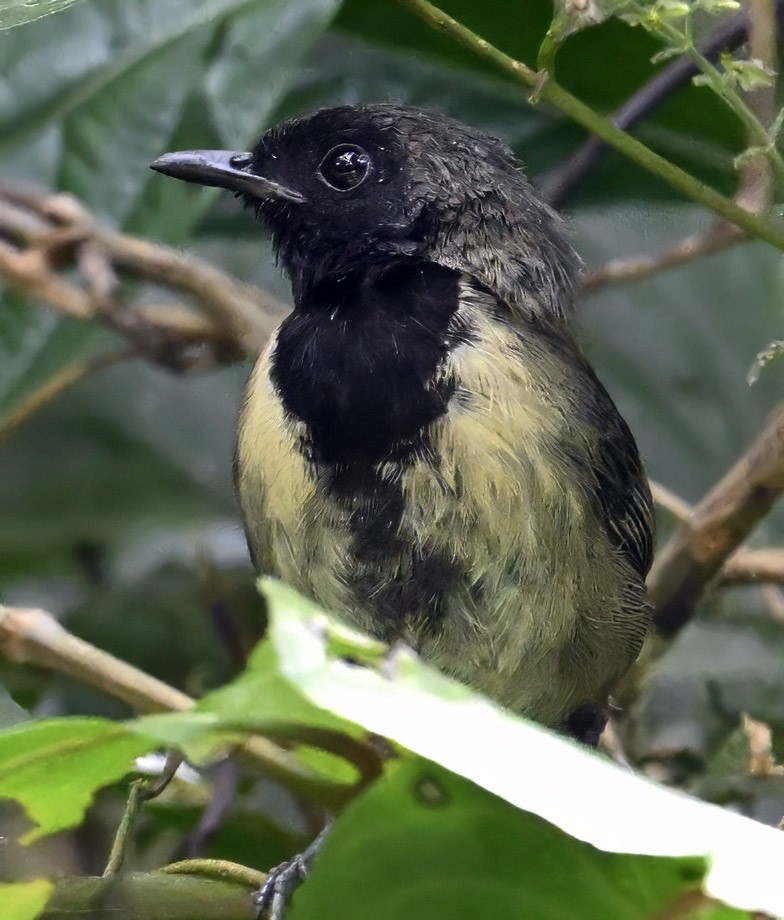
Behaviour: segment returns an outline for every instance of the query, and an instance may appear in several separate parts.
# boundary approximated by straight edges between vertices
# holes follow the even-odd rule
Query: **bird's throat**
[[[445,413],[456,383],[444,373],[445,359],[451,349],[467,337],[456,321],[459,304],[459,273],[434,263],[404,258],[374,266],[370,271],[328,277],[315,287],[281,326],[272,358],[271,378],[288,413],[305,424],[308,436],[303,448],[316,463],[333,464],[378,463],[403,459],[406,454],[422,449],[429,425]]]

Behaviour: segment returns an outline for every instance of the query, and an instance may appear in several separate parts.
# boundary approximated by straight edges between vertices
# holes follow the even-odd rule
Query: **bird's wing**
[[[505,317],[516,329],[520,342],[523,361],[532,350],[547,356],[542,366],[548,366],[555,376],[548,386],[550,402],[570,421],[559,449],[567,455],[580,481],[593,484],[592,495],[598,517],[611,541],[643,580],[652,564],[655,538],[655,523],[651,493],[633,435],[604,387],[580,351],[568,329],[533,318],[512,317]],[[499,306],[494,299],[493,309]]]
[[[632,433],[591,369],[586,368],[596,385],[595,402],[603,423],[595,449],[594,466],[600,515],[610,539],[622,552],[632,566],[644,580],[652,564],[655,538],[655,524],[652,497]]]

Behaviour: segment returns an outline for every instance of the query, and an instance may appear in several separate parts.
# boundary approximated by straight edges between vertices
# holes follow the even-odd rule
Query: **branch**
[[[125,703],[138,713],[189,711],[196,706],[195,700],[168,685],[72,635],[49,614],[41,610],[0,606],[0,653],[12,662],[36,665],[69,675]],[[357,786],[347,785],[338,786],[309,771],[287,751],[267,738],[254,734],[237,747],[239,754],[267,775],[277,779],[296,792],[314,798],[328,806],[340,807],[361,787],[380,772],[379,760],[368,747],[353,739],[345,739],[341,745],[334,732],[323,734],[329,743],[328,747],[356,766],[361,778]],[[304,742],[318,745],[319,737],[317,732]]]
[[[46,195],[14,187],[0,186],[0,278],[10,287],[41,300],[72,319],[101,321],[130,340],[137,350],[156,361],[177,369],[205,361],[196,346],[209,347],[215,361],[230,360],[258,351],[286,310],[283,304],[205,262],[175,250],[98,226],[79,201],[68,195]],[[153,309],[118,302],[121,278],[140,278],[184,295],[199,312],[180,306]],[[60,276],[61,271],[75,267],[80,272],[77,282]]]
[[[584,277],[582,287],[583,294],[591,294],[609,284],[638,281],[664,270],[691,262],[719,251],[746,237],[748,233],[735,224],[720,219],[704,231],[690,235],[666,249],[629,258],[612,260]],[[751,56],[772,70],[776,62],[776,11],[784,8],[784,4],[775,5],[773,0],[753,0],[750,18],[744,12],[744,27],[748,34]],[[770,207],[773,191],[771,160],[761,153],[742,165],[739,184],[733,200],[748,211],[757,214],[763,214]],[[747,108],[760,124],[769,125],[773,120],[775,109],[773,87],[764,87],[747,94]],[[755,138],[751,134],[748,139],[750,145],[754,145]]]
[[[442,11],[425,0],[397,0],[404,6],[436,30],[443,32],[474,53],[488,61],[514,81],[536,90],[541,98],[549,102],[577,123],[604,140],[647,171],[657,176],[688,197],[714,211],[726,220],[739,226],[752,235],[766,241],[777,248],[784,250],[784,229],[768,220],[751,213],[695,178],[614,125],[551,79],[542,80],[542,76],[523,63],[507,55]]]
[[[44,406],[66,390],[92,375],[112,365],[135,357],[134,352],[126,347],[121,349],[104,353],[85,361],[71,364],[51,377],[44,383],[18,402],[7,416],[0,419],[0,444],[7,440],[26,421]]]
[[[113,920],[122,916],[143,917],[147,920],[256,920],[256,910],[251,889],[224,881],[204,878],[197,875],[158,872],[146,874],[139,873],[116,875],[108,878],[86,877],[58,879],[55,883],[55,889],[40,920],[71,920],[75,917],[89,917],[93,920]]]
[[[0,651],[7,659],[20,664],[30,664],[62,673],[95,687],[108,695],[125,703],[136,712],[147,713],[190,710],[196,704],[192,698],[85,642],[70,633],[49,614],[42,610],[0,606]]]
[[[645,253],[630,257],[610,260],[598,269],[589,272],[582,278],[581,291],[584,295],[596,294],[600,289],[612,284],[636,282],[664,270],[686,264],[724,249],[733,243],[746,237],[746,233],[735,224],[720,221],[714,223],[707,230],[686,236],[672,247],[651,253]]]
[[[699,71],[693,62],[685,58],[678,58],[660,70],[619,108],[609,115],[609,120],[619,129],[628,130],[636,126],[656,110],[677,90],[688,83]],[[561,207],[565,201],[585,179],[589,173],[598,167],[609,151],[609,145],[601,138],[594,136],[586,140],[564,165],[555,170],[540,183],[540,187],[548,201],[555,207]],[[699,45],[700,53],[713,63],[723,50],[734,50],[746,40],[749,27],[748,15],[745,11],[741,11],[718,25]]]
[[[784,549],[774,548],[752,549],[740,548],[726,560],[719,574],[719,583],[723,585],[768,583],[774,585],[784,586]]]
[[[784,491],[784,403],[776,411],[759,437],[723,478],[692,511],[688,519],[682,523],[657,555],[648,579],[649,591],[656,611],[655,622],[658,629],[665,637],[672,637],[688,621],[699,597],[730,555],[748,535]]]
[[[652,496],[656,504],[665,510],[679,521],[683,521],[688,518],[692,510],[690,504],[662,485],[652,480],[648,480]]]
[[[725,586],[744,584],[761,584],[771,586],[779,585],[784,586],[784,549],[769,547],[756,550],[741,545],[725,561],[716,580],[716,585]],[[660,484],[650,480],[651,493],[656,504],[668,512],[678,521],[687,527],[694,512],[691,505]]]

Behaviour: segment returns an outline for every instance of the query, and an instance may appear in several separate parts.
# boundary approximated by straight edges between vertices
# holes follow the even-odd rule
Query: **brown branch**
[[[769,547],[756,550],[741,545],[725,561],[716,580],[716,585],[753,584],[784,585],[784,549]],[[690,504],[662,485],[651,480],[650,485],[652,495],[656,504],[667,511],[681,523],[688,526],[694,510]]]
[[[44,254],[35,250],[27,250],[17,251],[0,240],[0,276],[7,285],[28,296],[44,301],[68,317],[83,320],[92,319],[94,314],[90,298],[79,286],[62,279],[50,270]]]
[[[123,335],[144,356],[176,369],[207,363],[203,352],[206,348],[214,361],[234,360],[244,354],[257,352],[286,311],[285,305],[203,261],[179,251],[98,226],[80,202],[68,195],[47,195],[27,189],[0,185],[0,280],[12,288],[44,302],[70,318],[99,321]],[[141,305],[121,302],[122,279],[141,279],[186,297],[194,309],[177,306],[152,311]],[[77,268],[77,276],[62,277],[64,271]]]
[[[689,504],[666,487],[652,480],[648,480],[652,496],[656,504],[668,512],[680,522],[688,518],[692,510]]]
[[[602,266],[584,274],[581,285],[581,290],[587,297],[612,284],[636,282],[668,269],[687,264],[722,250],[748,237],[747,232],[735,224],[721,220],[712,223],[706,230],[688,235],[670,247],[629,257],[610,260]],[[768,161],[762,155],[743,169],[738,189],[733,200],[752,213],[763,214],[769,206],[773,188]]]
[[[764,583],[775,585],[784,586],[784,549],[774,548],[753,549],[741,548],[729,557],[724,564],[719,574],[718,583],[723,585]]]
[[[774,414],[759,437],[723,478],[692,511],[687,521],[681,524],[657,556],[648,580],[650,594],[656,611],[655,622],[663,636],[672,636],[687,622],[699,597],[730,555],[741,543],[769,510],[784,490],[784,403]]]
[[[741,545],[725,561],[715,581],[716,587],[757,584],[762,588],[762,598],[772,619],[784,623],[784,595],[777,585],[784,585],[784,550],[776,548],[752,549]],[[658,482],[650,481],[651,492],[657,505],[667,511],[679,522],[687,524],[693,512],[692,506]]]
[[[581,290],[584,295],[588,296],[611,284],[637,282],[660,272],[692,262],[721,250],[746,237],[745,231],[735,225],[722,221],[712,223],[707,230],[686,236],[671,247],[653,252],[640,254],[630,257],[610,260],[600,267],[585,274],[582,281]]]
[[[706,230],[686,236],[672,246],[652,253],[645,253],[631,257],[611,260],[599,268],[586,273],[581,284],[584,295],[590,295],[611,284],[636,282],[662,271],[686,264],[722,250],[748,237],[748,233],[737,225],[724,220],[712,222]],[[772,70],[776,65],[776,22],[777,8],[774,0],[752,0],[748,19],[749,57],[758,60]],[[741,167],[739,186],[733,200],[751,213],[762,214],[769,208],[772,199],[773,183],[769,160],[762,152]],[[764,87],[746,94],[747,104],[761,123],[769,126],[775,115],[774,87]]]
[[[0,606],[0,653],[12,662],[35,665],[69,675],[127,704],[136,712],[147,713],[192,710],[196,704],[195,700],[145,673],[72,635],[49,614],[41,610]],[[338,753],[356,767],[361,777],[357,785],[340,785],[324,780],[304,767],[288,752],[267,738],[254,734],[238,746],[238,753],[262,772],[277,779],[296,792],[315,799],[328,807],[340,807],[380,771],[380,762],[369,747],[353,739],[348,740]]]
[[[761,593],[771,619],[784,626],[784,592],[780,588],[773,584],[762,585]]]
[[[108,695],[125,703],[135,711],[142,713],[190,710],[196,704],[192,698],[81,640],[70,633],[49,614],[42,610],[0,606],[0,653],[13,662],[35,665],[68,675],[97,688]]]

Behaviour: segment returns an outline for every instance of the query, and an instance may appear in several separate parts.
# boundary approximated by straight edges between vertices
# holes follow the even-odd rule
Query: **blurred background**
[[[230,196],[165,180],[149,171],[148,163],[166,150],[198,147],[246,149],[264,128],[288,116],[341,102],[400,101],[444,112],[508,141],[535,182],[547,190],[585,139],[584,132],[549,107],[529,105],[526,92],[389,0],[82,0],[59,13],[0,33],[0,192],[75,195],[98,223],[181,248],[286,302],[290,296],[259,227]],[[11,431],[2,422],[49,380],[123,344],[104,324],[68,318],[0,271],[0,600],[10,605],[43,607],[75,634],[195,695],[235,674],[264,626],[230,483],[234,429],[249,362],[239,358],[176,372],[139,357],[118,361],[50,399]],[[751,387],[746,378],[757,353],[784,334],[784,268],[780,253],[763,243],[746,242],[636,283],[599,286],[580,301],[578,315],[585,350],[634,431],[651,477],[690,503],[699,500],[754,438],[783,391],[784,368],[772,363]],[[744,711],[772,727],[776,741],[784,728],[784,602],[776,589],[749,586],[714,591],[662,660],[639,710],[634,759],[651,772],[773,824],[784,814],[782,776],[752,777],[732,754]],[[587,267],[667,246],[709,225],[713,217],[612,151],[560,201]],[[635,131],[644,142],[728,195],[737,185],[732,159],[746,144],[732,113],[708,89],[687,84],[670,95]],[[599,112],[609,113],[635,94],[662,65],[650,63],[657,42],[641,30],[612,20],[570,38],[558,58],[558,81]],[[0,663],[0,721],[12,722],[22,707],[34,715],[75,713],[126,714],[124,706],[64,677]],[[548,0],[500,0],[491,4],[451,0],[443,8],[506,52],[532,65],[553,11]],[[180,310],[182,295],[123,275],[116,293],[125,302]],[[249,822],[238,810],[215,853],[247,860]],[[784,515],[775,508],[753,535],[752,545],[781,545]],[[171,810],[172,834],[188,826],[188,813]],[[253,862],[264,864],[260,832],[255,832]],[[662,512],[660,545],[674,523]]]

